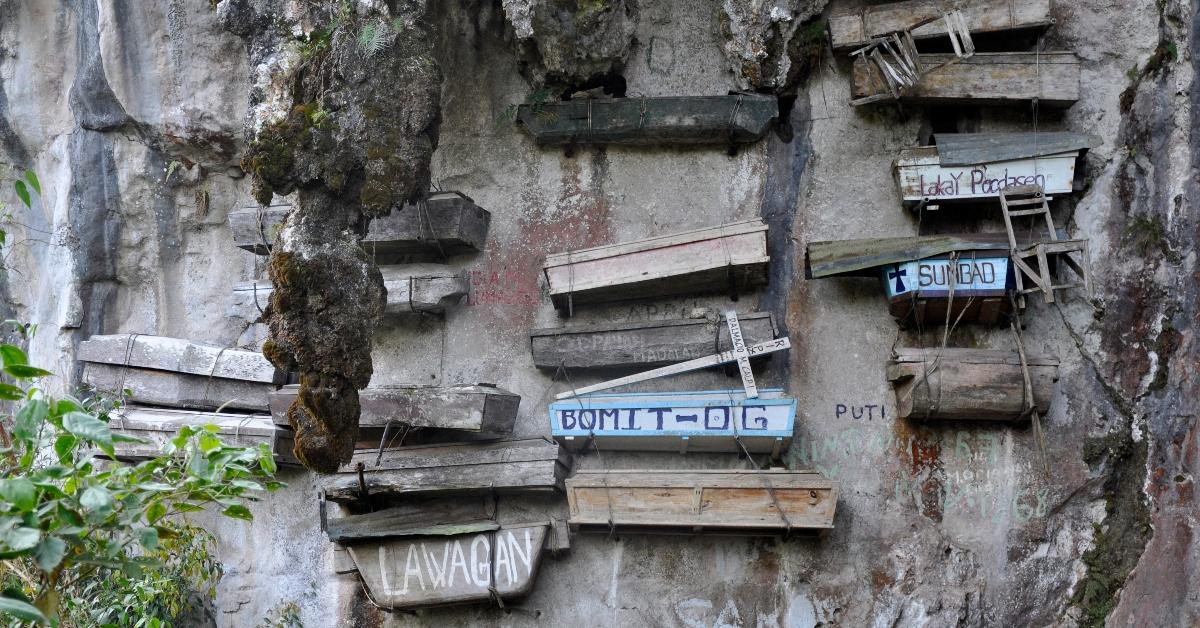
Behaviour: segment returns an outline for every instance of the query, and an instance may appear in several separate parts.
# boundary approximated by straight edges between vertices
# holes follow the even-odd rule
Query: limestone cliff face
[[[1065,111],[990,108],[848,107],[848,67],[824,45],[812,55],[809,25],[839,3],[654,0],[591,2],[432,2],[420,23],[443,80],[436,108],[416,107],[427,70],[356,65],[343,80],[369,83],[390,75],[381,97],[421,145],[381,155],[367,126],[326,127],[343,140],[336,162],[314,141],[282,187],[316,211],[289,226],[297,244],[336,232],[340,248],[351,249],[368,179],[387,180],[380,209],[420,189],[421,170],[387,162],[428,153],[432,185],[465,191],[494,215],[486,252],[452,261],[471,276],[472,298],[445,318],[396,321],[354,341],[370,345],[372,370],[342,372],[375,384],[492,382],[522,395],[518,436],[545,434],[545,403],[565,385],[532,368],[527,330],[559,324],[536,279],[545,253],[763,216],[771,226],[772,285],[735,303],[714,295],[581,309],[577,323],[679,318],[696,306],[773,311],[793,340],[791,355],[775,360],[759,385],[784,387],[801,402],[790,466],[817,469],[842,482],[836,530],[822,541],[576,536],[569,553],[546,562],[529,598],[504,610],[479,605],[392,616],[375,611],[354,579],[334,575],[310,473],[290,473],[289,487],[256,507],[254,524],[218,523],[225,569],[213,621],[220,626],[252,625],[280,602],[297,601],[308,625],[573,624],[714,626],[915,625],[1196,625],[1199,621],[1196,480],[1200,446],[1197,239],[1200,234],[1196,77],[1198,9],[1191,4],[1056,0],[1043,49],[1073,49],[1082,59],[1081,100]],[[268,277],[267,260],[233,248],[225,218],[230,209],[253,205],[251,182],[239,165],[263,129],[315,99],[294,100],[287,81],[317,25],[299,2],[20,2],[0,0],[0,165],[37,170],[45,191],[31,212],[4,195],[13,216],[0,283],[0,313],[41,324],[30,352],[69,384],[75,376],[74,344],[94,333],[151,332],[232,346],[243,329],[224,314],[234,282]],[[1026,346],[1061,357],[1060,381],[1044,424],[1050,473],[1027,426],[898,422],[883,366],[893,344],[940,343],[941,335],[897,330],[874,283],[803,281],[803,244],[812,240],[915,235],[918,221],[899,208],[890,161],[934,126],[965,131],[1074,130],[1102,137],[1082,166],[1089,185],[1064,203],[1059,225],[1091,242],[1096,299],[1071,296],[1057,306],[1035,303],[1026,315]],[[503,113],[545,85],[576,86],[619,72],[630,95],[719,94],[741,89],[795,94],[789,143],[774,135],[733,155],[709,149],[586,148],[571,156],[535,146]],[[736,456],[605,453],[576,460],[579,468],[744,468]],[[351,309],[374,301],[369,260],[347,257],[318,282],[345,281],[333,296]],[[951,333],[952,345],[1012,348],[1011,331],[970,326]],[[717,371],[664,382],[676,391],[736,387]],[[531,518],[563,512],[560,503],[500,505]],[[402,2],[359,2],[355,6],[392,15]],[[339,193],[329,176],[345,163],[354,171]],[[983,216],[968,229],[994,230],[999,221]],[[427,130],[437,109],[442,117],[435,145]],[[873,419],[838,410],[872,405]]]

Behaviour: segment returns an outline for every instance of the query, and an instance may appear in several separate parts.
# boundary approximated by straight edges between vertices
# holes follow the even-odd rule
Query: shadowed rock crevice
[[[628,60],[635,37],[638,15],[636,0],[504,0],[503,7],[508,20],[515,32],[517,57],[521,73],[534,85],[559,89],[582,84],[601,76],[620,73]]]

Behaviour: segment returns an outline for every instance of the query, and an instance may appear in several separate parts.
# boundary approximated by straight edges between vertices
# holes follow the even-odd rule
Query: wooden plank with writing
[[[767,279],[766,224],[758,219],[641,240],[547,255],[543,269],[551,298],[557,309],[567,309],[574,304],[729,290],[732,284],[740,288],[765,283]]]
[[[913,25],[932,18],[937,18],[953,10],[961,11],[972,34],[1019,30],[1039,30],[1053,23],[1048,0],[966,0],[955,2],[947,0],[910,0],[861,7],[852,10],[835,12],[829,19],[830,39],[835,52],[847,52],[865,45],[873,38],[902,30],[909,30]],[[912,30],[914,40],[947,37],[946,29],[941,19]]]
[[[935,203],[946,201],[988,200],[997,199],[1004,188],[1022,185],[1041,185],[1047,194],[1070,194],[1073,190],[1076,160],[1081,151],[1071,151],[1050,155],[980,164],[947,166],[941,165],[936,145],[903,149],[893,165],[897,183],[903,201],[911,206],[924,201]]]
[[[728,327],[718,319],[695,318],[615,324],[537,329],[530,334],[531,348],[535,366],[544,369],[556,369],[561,366],[570,369],[616,369],[659,366],[702,357],[731,349]],[[740,315],[740,321],[747,344],[755,344],[776,338],[777,332],[771,313],[750,313]],[[768,358],[770,353],[760,357]]]
[[[1080,80],[1078,56],[1069,52],[1005,52],[1001,53],[976,53],[971,57],[959,60],[952,54],[920,54],[922,67],[932,67],[948,61],[955,61],[923,74],[917,85],[902,95],[902,100],[919,103],[1027,104],[1036,98],[1041,106],[1069,106],[1078,100]],[[852,100],[889,94],[890,90],[876,68],[866,59],[860,56],[854,62],[852,70]]]
[[[901,348],[887,366],[887,375],[895,390],[900,418],[946,420],[987,420],[1010,421],[1026,418],[1027,403],[1019,354],[1015,351],[948,348],[913,349]],[[1027,359],[1036,410],[1042,415],[1048,410],[1054,384],[1058,377],[1058,358],[1051,356],[1030,354]]]
[[[405,609],[477,602],[489,600],[492,588],[504,599],[518,598],[529,594],[539,567],[549,527],[547,523],[507,524],[495,530],[448,536],[399,538],[346,545],[372,601],[382,608]]]
[[[385,427],[390,423],[398,432],[402,426],[456,430],[501,435],[510,433],[514,425],[520,401],[520,396],[491,385],[479,384],[441,387],[421,386],[389,386],[369,387],[359,392],[361,410],[359,422],[360,427]],[[277,424],[288,425],[287,411],[298,393],[298,385],[288,385],[270,395],[271,414]]]
[[[838,484],[812,471],[762,470],[712,470],[660,471],[640,470],[580,471],[566,481],[571,527],[584,531],[608,531],[611,525],[619,531],[697,531],[720,530],[737,533],[774,535],[794,531],[820,531],[832,528],[838,493]]]

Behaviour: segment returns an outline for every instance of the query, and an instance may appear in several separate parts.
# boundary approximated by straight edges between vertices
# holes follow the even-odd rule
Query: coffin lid
[[[563,327],[533,329],[530,333],[531,338],[546,336],[560,336],[576,334],[592,334],[633,330],[656,329],[673,327],[709,324],[725,326],[725,320],[722,316],[719,320],[713,320],[702,318],[672,319],[609,324],[574,325]],[[755,319],[770,318],[771,314],[767,312],[738,313],[739,320],[743,321]]]
[[[1089,149],[1103,144],[1099,137],[1081,133],[1067,132],[1043,132],[1039,133],[941,133],[933,136],[941,166],[959,166],[1008,161]]]
[[[160,432],[177,432],[182,426],[195,426],[214,424],[220,428],[217,433],[221,435],[232,435],[236,434],[266,436],[273,434],[277,430],[269,414],[245,414],[208,412],[195,410],[127,406],[113,413],[110,426],[114,431],[121,432],[147,431]]]
[[[892,360],[894,364],[932,362],[940,353],[940,361],[948,363],[993,364],[1020,365],[1020,354],[1014,350],[997,349],[935,348],[896,348]],[[1026,361],[1029,366],[1059,366],[1059,359],[1055,355],[1030,353],[1026,357]]]
[[[1010,246],[1006,234],[1002,233],[953,234],[904,237],[811,242],[807,245],[806,258],[806,278],[818,278],[842,275],[859,276],[875,276],[875,269],[882,266],[933,257],[959,251],[995,251],[994,256],[1007,256]]]
[[[216,378],[227,378],[252,382],[276,383],[282,376],[269,361],[259,352],[229,348],[182,339],[141,334],[117,334],[113,335],[95,335],[80,343],[76,357],[82,361],[174,372]]]
[[[556,266],[657,249],[682,244],[743,234],[768,231],[768,226],[760,218],[653,237],[644,239],[581,249],[576,249],[547,255],[545,262],[546,267]]]

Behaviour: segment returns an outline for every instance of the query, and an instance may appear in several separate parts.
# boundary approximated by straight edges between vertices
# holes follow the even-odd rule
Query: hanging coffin
[[[911,0],[862,7],[849,11],[836,13],[829,18],[830,39],[835,52],[845,52],[866,45],[873,39],[899,31],[910,31],[915,40],[944,38],[948,35],[942,24],[935,22],[913,28],[916,24],[939,17],[952,10],[959,10],[963,15],[968,29],[972,35],[1017,30],[1040,30],[1053,23],[1048,0],[967,0],[960,2],[950,2],[939,0]]]
[[[737,94],[724,96],[579,99],[519,105],[516,120],[540,145],[591,144],[730,144],[754,142],[763,137],[778,117],[778,103],[776,97],[751,94]]]
[[[1026,394],[1024,375],[1019,354],[1014,351],[953,348],[933,349],[904,348],[897,350],[887,369],[887,375],[895,390],[899,414],[902,418],[946,420],[1018,420],[1028,418],[1029,401]],[[1033,397],[1033,406],[1043,415],[1048,409],[1057,375],[1059,361],[1056,357],[1030,354],[1026,360]]]
[[[92,336],[79,344],[77,358],[84,363],[83,381],[94,388],[117,396],[126,388],[133,392],[127,399],[134,402],[175,407],[209,409],[221,406],[232,409],[267,411],[269,394],[283,382],[284,376],[259,353],[191,342],[187,340],[136,334]]]
[[[544,263],[544,273],[554,305],[561,310],[569,310],[576,304],[727,290],[734,292],[741,287],[766,283],[769,258],[766,251],[767,225],[759,219],[741,222],[641,240],[549,255]]]
[[[1001,53],[976,53],[968,58],[959,58],[952,54],[922,54],[918,56],[920,66],[934,69],[922,74],[919,81],[900,95],[903,101],[921,103],[1027,104],[1036,99],[1041,106],[1071,106],[1079,97],[1079,60],[1073,52],[1005,52]],[[855,60],[852,70],[852,100],[862,100],[891,97],[892,90],[876,66],[867,59],[861,56]]]
[[[359,421],[360,428],[381,428],[392,424],[398,434],[403,426],[464,431],[497,435],[506,435],[512,431],[520,401],[520,396],[487,384],[440,387],[390,386],[370,387],[358,392],[361,409]],[[271,414],[277,424],[288,425],[287,411],[297,396],[298,385],[288,385],[270,395]]]
[[[550,528],[549,523],[511,524],[498,525],[493,522],[480,522],[485,529],[454,533],[449,529],[444,533],[347,544],[347,548],[373,602],[382,608],[405,609],[490,601],[493,591],[505,600],[523,597],[532,589]]]
[[[903,201],[910,206],[924,205],[925,210],[938,209],[937,202],[986,199],[997,204],[1001,191],[1009,187],[1039,185],[1049,194],[1070,194],[1073,190],[1076,160],[1083,151],[1098,144],[1098,140],[1083,134],[1071,133],[980,133],[976,134],[938,134],[933,137],[936,145],[904,149],[894,163],[895,176]]]
[[[350,463],[344,466],[335,474],[321,476],[317,481],[330,501],[353,501],[369,495],[389,495],[394,496],[446,492],[544,490],[561,489],[570,459],[555,441],[540,438],[534,439],[452,444],[384,449],[381,457],[379,450],[357,450]]]
[[[764,453],[777,457],[791,445],[796,405],[796,400],[783,395],[781,390],[761,389],[759,398],[747,399],[743,390],[659,393],[594,394],[550,404],[551,433],[567,449],[577,450],[594,447],[600,450],[646,450],[650,451]]]
[[[535,366],[544,369],[603,369],[640,368],[664,365],[693,359],[732,349],[728,326],[720,319],[694,318],[617,324],[537,329],[530,334],[531,348]],[[770,313],[750,313],[739,317],[746,344],[756,344],[774,339],[778,333]]]
[[[362,245],[378,264],[397,263],[415,255],[436,258],[483,250],[490,224],[490,213],[477,205],[467,196],[459,192],[439,192],[433,194],[421,204],[408,204],[372,221]],[[229,222],[236,246],[261,255],[268,254],[282,222],[291,211],[291,205],[274,205],[260,210],[256,206],[229,213]]]
[[[275,460],[281,464],[300,464],[293,454],[294,438],[291,429],[277,427],[268,415],[223,413],[134,406],[126,406],[112,414],[109,426],[113,433],[140,438],[146,443],[113,442],[117,459],[133,461],[153,458],[162,454],[164,445],[175,437],[182,427],[213,425],[217,427],[215,435],[228,445],[252,447],[265,443],[274,454]]]
[[[671,532],[719,531],[747,535],[773,535],[805,531],[818,533],[832,528],[838,493],[837,484],[813,471],[762,470],[732,470],[648,471],[644,470],[580,471],[566,481],[571,528],[584,531]]]

